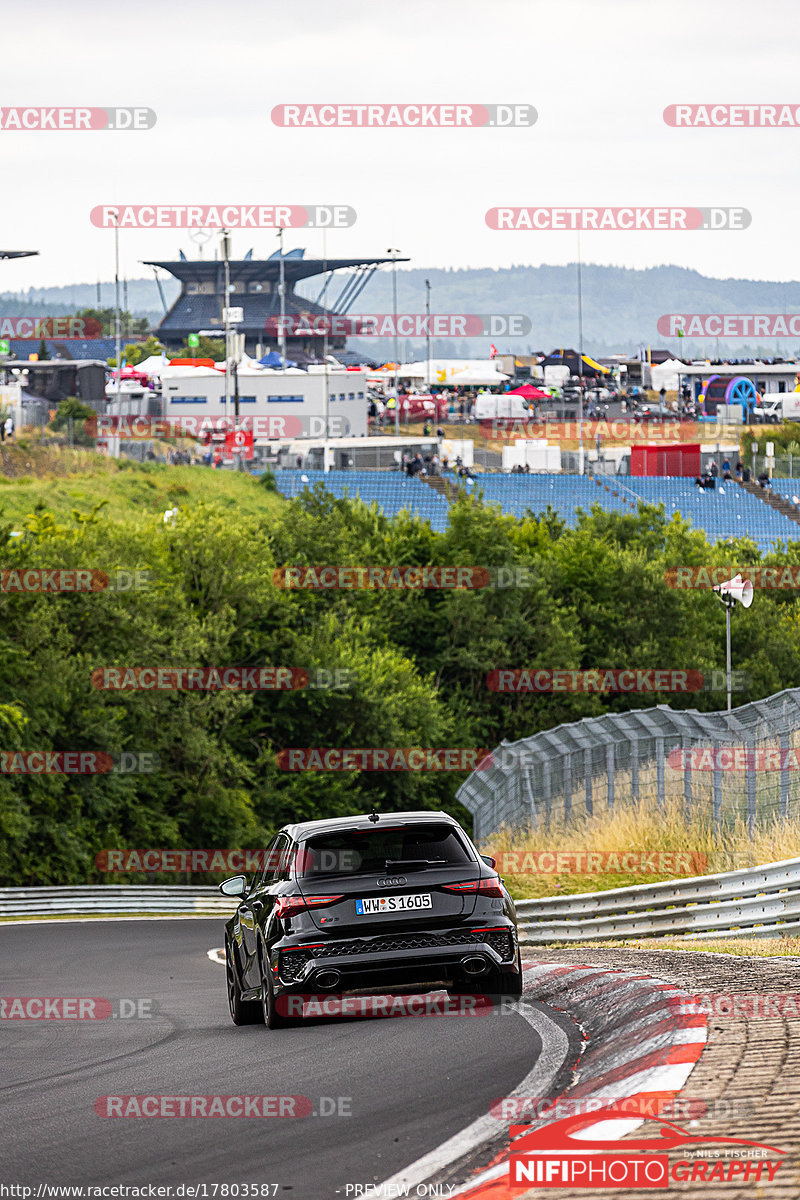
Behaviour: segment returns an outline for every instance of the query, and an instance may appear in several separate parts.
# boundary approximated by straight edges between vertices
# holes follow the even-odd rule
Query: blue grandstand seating
[[[595,503],[605,510],[631,514],[638,499],[653,504],[663,503],[668,517],[677,512],[707,534],[710,542],[745,536],[752,538],[763,552],[769,550],[776,541],[800,540],[800,527],[734,482],[719,482],[714,490],[701,490],[688,478],[642,477],[608,478],[604,479],[616,496],[587,476],[567,475],[514,475],[484,474],[470,487],[482,492],[486,504],[499,504],[503,512],[519,517],[529,510],[540,515],[550,506],[571,527],[576,527],[579,509],[588,512]],[[391,517],[404,508],[430,521],[434,530],[446,529],[448,506],[446,499],[419,479],[409,479],[398,472],[358,471],[334,471],[325,476],[322,471],[278,471],[276,478],[278,488],[285,496],[296,496],[304,486],[299,475],[306,474],[310,486],[322,481],[335,496],[358,495],[367,503],[374,501]],[[793,494],[800,494],[800,480],[782,482],[794,486]]]
[[[352,497],[359,496],[367,504],[375,501],[387,516],[396,516],[403,508],[427,521],[435,531],[444,532],[447,526],[449,506],[444,496],[436,492],[420,479],[408,477],[398,472],[385,472],[352,470],[329,472],[326,476],[321,470],[287,471],[276,473],[277,487],[282,494],[289,497],[296,496],[305,486],[312,487],[323,481],[328,491],[338,498],[348,495]],[[308,484],[301,483],[301,475],[307,475]]]

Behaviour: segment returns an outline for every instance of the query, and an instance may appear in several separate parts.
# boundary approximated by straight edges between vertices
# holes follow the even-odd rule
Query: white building
[[[329,437],[362,437],[367,435],[366,370],[327,366],[312,366],[306,371],[291,367],[284,371],[244,366],[238,370],[239,404],[240,418],[291,418],[292,435],[299,437],[320,437],[325,435],[327,415]],[[163,417],[206,417],[212,420],[234,416],[233,381],[230,382],[230,401],[226,411],[224,370],[208,367],[173,366],[162,369]]]
[[[758,392],[762,395],[795,391],[797,377],[800,372],[800,363],[795,362],[775,363],[735,363],[713,364],[697,362],[687,365],[681,365],[678,371],[682,384],[693,378],[707,379],[711,374],[727,377],[744,376],[752,380]]]

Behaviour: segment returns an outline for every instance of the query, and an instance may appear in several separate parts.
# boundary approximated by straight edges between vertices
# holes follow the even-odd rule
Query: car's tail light
[[[498,877],[495,877],[442,885],[442,889],[460,893],[479,893],[490,896],[503,897],[503,891]]]
[[[276,900],[274,911],[275,918],[286,918],[306,909],[319,907],[335,903],[343,899],[343,895],[310,896],[291,895],[287,896],[279,896]]]

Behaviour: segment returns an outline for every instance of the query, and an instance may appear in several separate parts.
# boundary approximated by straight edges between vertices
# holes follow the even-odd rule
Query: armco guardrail
[[[163,886],[133,885],[100,885],[96,886],[9,888],[0,889],[0,917],[22,916],[171,913],[178,915],[230,915],[235,909],[236,901],[222,896],[216,887],[183,885]]]
[[[800,859],[792,859],[727,873],[578,895],[519,901],[516,905],[522,934],[529,943],[568,942],[650,936],[676,935],[689,939],[721,937],[770,937],[800,934]]]

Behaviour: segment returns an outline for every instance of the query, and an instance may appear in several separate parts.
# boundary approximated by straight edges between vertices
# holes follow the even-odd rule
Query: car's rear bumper
[[[397,986],[411,986],[416,983],[449,983],[460,986],[469,980],[479,991],[481,978],[495,972],[517,973],[517,934],[513,923],[502,921],[485,930],[436,930],[440,944],[393,946],[403,935],[328,940],[310,945],[286,939],[275,946],[271,958],[278,971],[272,977],[280,990],[303,992],[332,990],[340,991]]]

